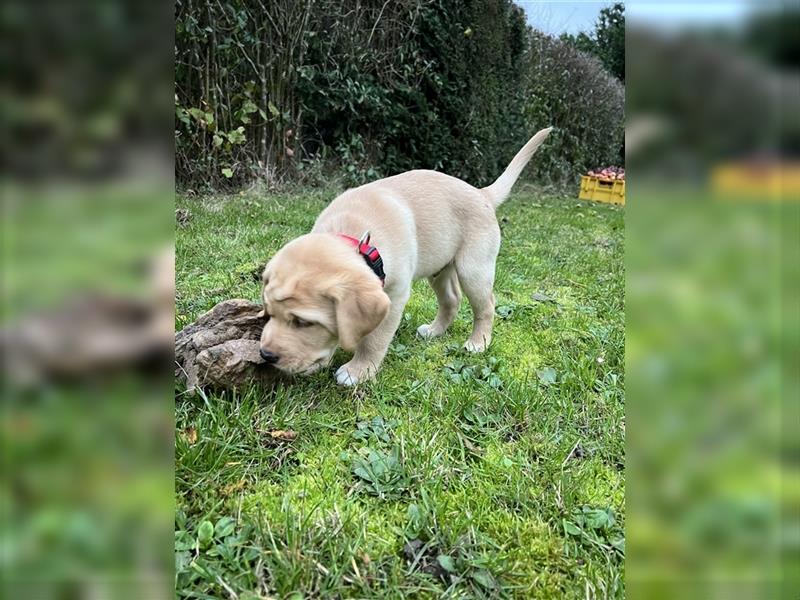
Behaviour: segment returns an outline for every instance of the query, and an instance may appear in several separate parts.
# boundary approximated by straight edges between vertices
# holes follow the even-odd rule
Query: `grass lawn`
[[[417,325],[431,321],[436,311],[435,296],[426,281],[416,283],[405,316],[377,380],[352,389],[336,386],[331,373],[348,358],[341,351],[327,371],[268,390],[255,387],[232,394],[176,395],[176,597],[217,598],[315,598],[490,597],[559,598],[624,597],[624,331],[623,210],[521,187],[499,210],[503,235],[496,280],[497,315],[491,349],[479,356],[460,351],[470,329],[470,310],[464,299],[457,322],[445,336],[429,343],[415,336]],[[307,231],[335,191],[177,199],[177,207],[190,210],[189,222],[177,229],[177,328],[181,328],[220,301],[236,297],[258,300],[260,269],[282,244]]]

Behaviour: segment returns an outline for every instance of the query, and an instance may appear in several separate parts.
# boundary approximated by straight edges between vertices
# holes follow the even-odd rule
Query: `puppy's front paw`
[[[431,339],[440,336],[443,332],[437,330],[430,324],[423,324],[418,327],[417,333],[421,338],[426,339]]]
[[[463,346],[466,351],[473,353],[480,353],[485,351],[489,344],[485,340],[475,341],[470,339]]]
[[[349,362],[343,365],[336,371],[335,376],[338,384],[346,386],[354,386],[373,377],[374,374],[371,369],[360,367]]]

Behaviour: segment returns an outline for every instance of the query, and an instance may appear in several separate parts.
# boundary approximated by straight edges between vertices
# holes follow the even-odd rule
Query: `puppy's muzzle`
[[[260,350],[260,354],[265,363],[269,365],[275,365],[279,360],[279,356],[262,348]]]

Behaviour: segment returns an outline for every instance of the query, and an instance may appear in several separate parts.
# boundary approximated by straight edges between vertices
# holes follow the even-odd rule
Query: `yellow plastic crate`
[[[717,198],[728,199],[771,200],[800,200],[800,162],[776,161],[769,162],[743,162],[722,164],[715,167],[711,173],[712,188]]]
[[[581,176],[579,198],[582,199],[624,205],[625,203],[625,180],[614,180],[606,181],[594,176]]]

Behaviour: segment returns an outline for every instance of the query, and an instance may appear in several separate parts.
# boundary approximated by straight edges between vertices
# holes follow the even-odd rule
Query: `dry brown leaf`
[[[293,441],[297,437],[297,433],[291,430],[273,430],[265,433],[273,439],[281,441]]]
[[[241,481],[224,486],[222,490],[222,495],[229,496],[237,492],[245,487],[246,482],[243,478]]]
[[[483,454],[483,450],[479,447],[474,444],[464,435],[462,438],[465,448],[471,453],[475,455],[480,456]]]
[[[198,435],[197,430],[194,426],[190,426],[184,430],[183,435],[184,440],[190,445],[194,445],[198,439]]]

